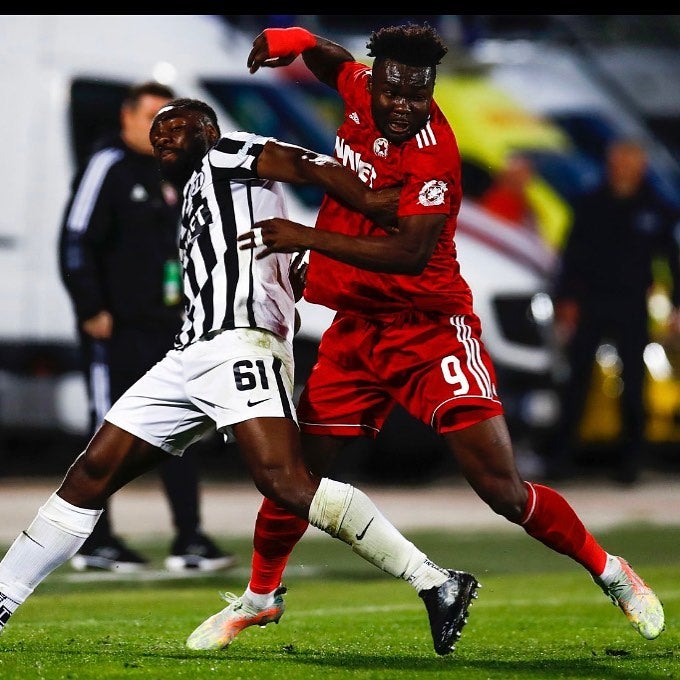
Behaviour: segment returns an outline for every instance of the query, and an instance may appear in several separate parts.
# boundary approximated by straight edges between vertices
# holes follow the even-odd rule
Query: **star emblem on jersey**
[[[432,180],[425,182],[419,193],[418,199],[418,203],[426,207],[440,205],[444,204],[445,200],[445,193],[448,189],[448,188],[445,182],[438,180]]]
[[[382,158],[386,158],[388,154],[389,143],[386,138],[381,137],[376,139],[373,144],[373,151],[375,155]]]

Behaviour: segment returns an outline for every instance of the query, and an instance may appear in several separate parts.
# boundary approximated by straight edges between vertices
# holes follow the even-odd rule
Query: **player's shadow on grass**
[[[445,668],[456,673],[456,677],[465,677],[466,670],[476,675],[481,671],[488,671],[491,677],[541,677],[552,676],[567,679],[580,680],[585,677],[605,677],[609,680],[663,680],[675,676],[665,671],[653,672],[648,669],[637,671],[630,665],[636,665],[642,660],[654,666],[667,660],[667,653],[661,653],[640,655],[632,653],[627,657],[618,657],[614,663],[606,655],[580,660],[569,659],[553,660],[540,659],[520,661],[506,661],[490,659],[472,659],[455,653],[442,657],[433,656],[429,658],[390,651],[389,654],[325,654],[311,657],[295,655],[291,660],[298,664],[323,667],[333,667],[360,671],[368,669],[409,670],[423,674],[429,671],[440,671]]]
[[[439,672],[455,673],[455,677],[467,678],[466,671],[472,676],[478,677],[480,673],[488,672],[490,677],[557,677],[565,679],[581,680],[585,677],[605,677],[609,680],[665,680],[676,675],[668,667],[672,653],[666,650],[647,654],[641,654],[619,649],[607,649],[592,657],[580,659],[529,659],[521,661],[508,661],[488,658],[480,659],[456,653],[442,657],[431,654],[399,652],[391,649],[383,654],[369,654],[338,652],[323,647],[316,651],[307,648],[300,652],[292,645],[287,645],[282,648],[272,648],[266,653],[253,653],[252,649],[243,654],[232,648],[227,657],[223,651],[208,653],[190,653],[176,657],[189,659],[199,657],[228,661],[232,664],[239,663],[258,663],[276,661],[282,672],[286,665],[341,669],[349,671],[412,671],[419,677],[425,677],[428,672]],[[662,665],[666,666],[666,670],[652,671],[649,667]],[[635,669],[642,661],[647,667],[641,671]]]

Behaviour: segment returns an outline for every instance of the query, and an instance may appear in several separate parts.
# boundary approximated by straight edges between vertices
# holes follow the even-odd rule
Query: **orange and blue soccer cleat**
[[[186,642],[187,648],[195,650],[217,650],[227,647],[242,630],[250,626],[256,625],[263,627],[269,623],[278,623],[285,610],[283,595],[286,591],[286,587],[280,586],[274,593],[273,603],[262,609],[257,609],[240,597],[228,592],[219,594],[229,605],[219,612],[206,620],[193,631]]]

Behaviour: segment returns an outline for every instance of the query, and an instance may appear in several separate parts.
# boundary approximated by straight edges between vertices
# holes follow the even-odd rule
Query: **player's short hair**
[[[123,106],[135,108],[143,96],[154,96],[162,98],[173,99],[176,97],[175,91],[168,86],[155,81],[147,81],[130,86],[123,100]]]
[[[402,64],[420,67],[436,67],[449,50],[435,29],[427,23],[421,24],[407,23],[403,25],[385,27],[373,32],[367,44],[368,56],[374,57],[378,62],[390,59]]]
[[[157,117],[166,116],[166,109],[171,109],[177,111],[187,110],[197,112],[203,115],[215,128],[218,134],[221,135],[220,129],[216,112],[210,105],[203,101],[197,99],[185,98],[177,98],[170,101],[159,113]]]

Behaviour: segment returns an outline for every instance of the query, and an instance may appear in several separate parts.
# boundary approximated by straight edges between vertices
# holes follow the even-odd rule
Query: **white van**
[[[202,98],[215,106],[225,127],[242,127],[227,115],[218,98],[225,80],[255,87],[262,98],[272,90],[265,72],[255,80],[244,66],[251,42],[212,16],[135,15],[4,15],[0,17],[0,51],[3,68],[2,83],[6,104],[0,113],[0,128],[4,134],[1,190],[0,251],[0,427],[61,428],[78,433],[87,430],[86,390],[78,369],[73,309],[58,274],[57,246],[59,225],[77,164],[84,162],[98,135],[117,126],[121,97],[130,83],[153,78],[172,85],[180,95]],[[302,221],[313,220],[315,213],[294,196],[290,197],[291,213]],[[297,142],[281,124],[277,129],[282,138]],[[260,107],[262,115],[274,116],[270,108]],[[244,99],[244,106],[260,101]]]
[[[72,178],[98,135],[117,123],[120,98],[129,84],[153,78],[171,85],[180,95],[204,99],[216,108],[223,128],[247,129],[329,153],[333,144],[294,89],[266,70],[249,76],[245,64],[252,40],[210,15],[3,15],[0,19],[0,52],[2,56],[5,105],[0,110],[0,128],[5,136],[1,171],[0,258],[0,428],[43,428],[85,434],[88,425],[84,383],[78,370],[73,310],[58,274],[57,255],[58,230]],[[466,204],[462,210],[457,244],[463,270],[472,288],[488,346],[499,370],[530,377],[535,386],[549,374],[551,354],[540,333],[541,322],[549,320],[550,312],[541,296],[551,256],[537,244],[519,241],[513,229]],[[316,343],[330,320],[329,310],[302,303],[299,345]],[[321,199],[317,189],[289,190],[291,218],[312,225]]]

